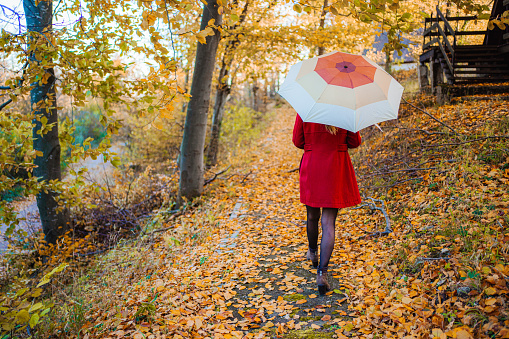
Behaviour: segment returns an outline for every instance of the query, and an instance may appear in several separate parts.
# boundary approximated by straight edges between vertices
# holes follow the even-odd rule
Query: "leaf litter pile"
[[[508,239],[508,205],[509,156],[508,151],[509,120],[505,101],[491,100],[431,108],[405,106],[399,121],[382,124],[383,133],[372,128],[363,132],[363,145],[351,153],[364,201],[370,197],[383,200],[390,220],[388,226],[382,211],[365,206],[341,210],[337,220],[335,249],[329,269],[332,291],[320,298],[316,288],[316,271],[306,259],[305,207],[299,202],[298,168],[301,152],[290,143],[295,112],[285,106],[277,109],[270,127],[256,145],[237,158],[231,166],[237,175],[223,176],[212,182],[197,207],[181,215],[168,217],[161,209],[155,217],[162,232],[155,230],[132,242],[122,243],[97,260],[87,274],[75,284],[71,302],[75,307],[62,316],[69,320],[50,329],[58,337],[65,335],[85,338],[427,338],[509,338],[509,318],[507,313]],[[387,236],[378,236],[386,228],[393,230]]]

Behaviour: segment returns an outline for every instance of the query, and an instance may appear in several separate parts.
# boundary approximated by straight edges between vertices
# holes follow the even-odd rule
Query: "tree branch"
[[[205,181],[204,186],[210,183],[215,180],[218,176],[226,172],[231,166],[230,164],[227,168],[217,173],[216,172],[212,178]]]
[[[426,111],[408,102],[406,99],[402,98],[403,102],[412,107],[427,115],[434,120],[442,125],[446,127],[455,133],[456,134],[460,134],[453,129],[453,128],[441,121],[436,118]]]

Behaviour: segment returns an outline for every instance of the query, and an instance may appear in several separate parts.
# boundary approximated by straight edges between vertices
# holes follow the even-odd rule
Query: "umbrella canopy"
[[[339,52],[333,52],[328,54],[302,61],[292,66],[278,93],[289,102],[301,117],[304,122],[315,122],[339,127],[354,132],[380,122],[397,118],[403,87],[379,66],[369,59],[363,56]]]

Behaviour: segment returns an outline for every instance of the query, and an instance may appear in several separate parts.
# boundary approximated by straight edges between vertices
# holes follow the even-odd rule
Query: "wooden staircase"
[[[497,46],[473,45],[467,46],[458,45],[455,49],[455,54],[453,66],[453,72],[452,79],[454,84],[471,83],[482,83],[509,82],[509,64],[508,55],[499,52]]]
[[[478,20],[476,16],[453,17],[444,17],[437,5],[436,10],[436,17],[425,18],[425,29],[423,35],[423,52],[420,57],[421,66],[429,65],[431,75],[431,89],[443,83],[443,76],[447,85],[489,84],[509,82],[509,34],[501,32],[487,30],[483,31],[455,31],[449,22],[458,21]],[[484,36],[484,45],[457,45],[457,37],[467,35],[479,35]],[[509,5],[509,0],[496,0],[491,15],[493,19],[502,13],[495,12],[505,10]]]

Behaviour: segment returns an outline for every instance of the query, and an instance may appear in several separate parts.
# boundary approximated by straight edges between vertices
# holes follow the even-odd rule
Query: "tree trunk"
[[[44,68],[45,76],[41,78],[46,81],[36,81],[31,84],[31,106],[34,114],[33,143],[34,150],[42,152],[42,156],[37,156],[34,162],[36,166],[34,170],[34,175],[45,182],[52,180],[61,180],[61,174],[60,161],[61,151],[58,133],[58,114],[56,102],[55,78],[53,68]],[[41,192],[37,195],[37,203],[45,239],[49,243],[53,243],[69,229],[69,219],[67,210],[57,212],[58,204],[56,200],[58,193],[53,191]],[[24,0],[23,3],[28,32],[36,32],[40,34],[44,32],[50,33],[52,26],[52,0],[40,0],[36,6],[34,0]],[[36,35],[30,38],[31,49],[30,60],[33,67],[38,67],[38,61],[33,44],[47,44],[46,39]],[[46,126],[52,124],[51,130],[41,135],[38,133],[43,126],[42,119],[47,118]],[[46,61],[50,62],[46,56],[40,56]]]
[[[216,95],[213,112],[213,116],[211,130],[211,134],[209,144],[207,151],[207,167],[209,168],[217,164],[217,158],[219,143],[219,139],[221,128],[224,111],[225,104],[232,88],[228,84],[221,81],[224,77],[228,75],[227,65],[223,63],[222,67],[220,71],[219,76],[220,81],[217,86]]]
[[[327,13],[326,9],[328,5],[328,0],[324,0],[324,3],[320,19],[320,26],[319,24],[320,29],[323,29],[325,25],[325,18]],[[321,44],[318,48],[318,56],[323,55],[325,51],[325,47],[322,45]]]
[[[192,82],[191,89],[191,98],[188,104],[181,150],[180,169],[179,197],[184,197],[189,200],[193,199],[202,193],[204,184],[204,149],[212,78],[216,59],[216,54],[220,36],[219,31],[215,30],[215,35],[206,37],[206,44],[198,43]],[[218,6],[216,0],[212,0],[205,5],[204,4],[200,30],[204,30],[211,19],[215,19],[215,25],[221,25],[221,16],[218,12]]]
[[[258,96],[259,96],[258,92],[259,88],[258,85],[258,81],[259,80],[255,79],[253,81],[252,91],[253,95],[253,102],[252,106],[254,111],[259,111],[259,103]]]
[[[393,52],[386,52],[385,70],[387,73],[391,74],[392,72],[392,66],[391,53]]]

